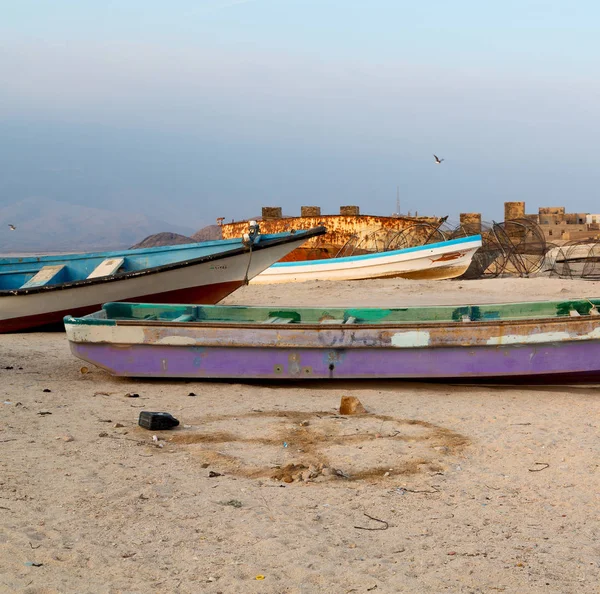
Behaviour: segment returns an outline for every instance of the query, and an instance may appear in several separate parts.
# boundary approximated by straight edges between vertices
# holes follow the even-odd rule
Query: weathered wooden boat
[[[326,232],[323,227],[306,230],[262,236],[257,225],[252,225],[248,233],[239,239],[121,251],[53,256],[10,258],[0,259],[0,332],[17,331],[61,322],[65,314],[84,315],[98,310],[102,303],[109,301],[142,301],[152,303],[215,303],[230,293],[308,239]]]
[[[600,378],[600,299],[575,299],[567,301],[550,301],[458,306],[378,308],[319,308],[165,305],[106,303],[100,311],[82,318],[65,317],[67,336],[74,355],[120,376],[297,380],[315,378],[395,378],[433,380],[508,380],[514,382],[581,381]]]
[[[398,250],[327,259],[289,262],[277,262],[252,279],[251,284],[261,284],[295,282],[301,282],[309,280],[357,280],[375,278],[388,278],[401,277],[411,279],[446,279],[458,277],[467,270],[475,253],[481,246],[481,236],[477,235],[442,242],[429,244]]]

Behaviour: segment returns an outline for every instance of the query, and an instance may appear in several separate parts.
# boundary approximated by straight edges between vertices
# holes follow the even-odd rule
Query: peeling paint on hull
[[[289,229],[308,229],[318,225],[324,225],[327,229],[327,234],[311,239],[303,246],[295,250],[279,261],[294,261],[315,260],[334,257],[347,242],[357,235],[364,237],[379,230],[387,232],[400,232],[419,224],[428,223],[436,227],[443,221],[436,217],[392,217],[368,215],[321,215],[302,217],[287,217],[276,219],[264,219],[259,222],[263,233],[276,233],[285,231]],[[238,237],[246,231],[248,224],[246,220],[222,225],[221,230],[224,239]],[[425,227],[420,230],[415,228],[413,236],[417,244],[425,242],[431,233],[431,228]],[[360,244],[366,251],[371,252],[377,249],[376,243],[365,241]]]
[[[536,375],[558,379],[567,373],[574,380],[579,374],[591,379],[600,379],[600,340],[592,343],[571,343],[559,345],[475,348],[471,349],[385,349],[361,350],[341,349],[337,350],[256,348],[198,348],[181,346],[137,345],[124,348],[105,344],[71,343],[71,350],[75,356],[106,369],[114,375],[138,377],[259,379],[286,380],[313,379],[353,379],[366,378],[389,379],[446,379],[511,378],[518,382]]]
[[[471,260],[469,258],[469,262],[461,265],[446,266],[425,270],[402,273],[398,274],[397,277],[413,280],[442,280],[456,278],[462,275],[469,267]]]

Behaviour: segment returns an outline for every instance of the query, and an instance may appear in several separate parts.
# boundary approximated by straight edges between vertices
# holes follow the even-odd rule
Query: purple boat
[[[600,379],[600,299],[572,299],[574,300],[455,306],[380,308],[295,308],[107,303],[99,312],[80,318],[66,316],[64,322],[73,354],[116,375],[136,377],[258,379],[284,380],[349,378],[433,380],[505,381],[521,383],[596,381]]]

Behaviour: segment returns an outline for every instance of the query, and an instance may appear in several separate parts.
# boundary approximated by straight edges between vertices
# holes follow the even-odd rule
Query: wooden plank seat
[[[57,280],[66,269],[65,265],[48,265],[42,267],[35,275],[21,286],[21,289],[33,288],[51,284],[53,280]]]
[[[111,258],[103,260],[87,277],[87,279],[91,279],[103,277],[108,276],[115,274],[124,263],[124,258]]]
[[[195,320],[195,316],[191,314],[184,314],[177,317],[172,320],[174,322],[188,322],[193,321]]]
[[[319,322],[321,324],[352,324],[356,322],[356,318],[352,316],[347,317],[344,321],[344,319],[336,318],[331,319],[329,318],[324,319]]]

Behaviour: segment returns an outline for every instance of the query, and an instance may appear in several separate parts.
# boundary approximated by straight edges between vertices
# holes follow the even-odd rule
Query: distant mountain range
[[[25,252],[63,252],[117,249],[126,248],[148,236],[160,232],[170,232],[190,237],[194,232],[193,228],[170,224],[141,213],[116,212],[94,207],[81,206],[42,198],[30,198],[11,205],[0,207],[0,251],[4,253]],[[15,225],[15,231],[11,230],[9,225]]]
[[[200,242],[219,240],[223,239],[222,234],[222,228],[218,225],[208,225],[198,231],[190,237],[184,236],[176,233],[168,232],[163,232],[151,235],[131,247],[131,249],[154,247]]]

